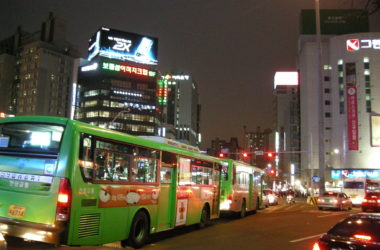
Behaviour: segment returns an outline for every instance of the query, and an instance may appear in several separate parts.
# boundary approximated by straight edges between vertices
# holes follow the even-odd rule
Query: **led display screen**
[[[331,175],[332,179],[354,178],[362,178],[375,179],[380,178],[380,170],[375,169],[375,170],[364,169],[362,170],[354,169],[351,169],[347,170],[331,170]]]
[[[152,65],[157,65],[158,61],[157,59],[158,39],[133,33],[104,28],[100,28],[96,33],[89,41],[88,56],[88,60],[92,60],[96,56],[98,56],[115,59],[123,61],[130,61],[143,64]]]

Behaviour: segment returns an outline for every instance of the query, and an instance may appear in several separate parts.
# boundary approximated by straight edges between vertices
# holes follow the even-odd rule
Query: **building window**
[[[326,118],[330,118],[331,117],[331,113],[330,112],[326,112],[325,115]]]
[[[325,88],[324,91],[325,95],[326,94],[330,93],[330,89],[329,88]]]
[[[96,96],[99,95],[99,90],[92,90],[84,92],[84,97]]]
[[[370,67],[369,58],[366,57],[363,59],[364,69],[365,89],[366,108],[366,112],[370,113],[372,112],[371,93],[371,88]]]
[[[326,106],[331,105],[331,101],[329,100],[325,100],[325,105],[328,105]]]

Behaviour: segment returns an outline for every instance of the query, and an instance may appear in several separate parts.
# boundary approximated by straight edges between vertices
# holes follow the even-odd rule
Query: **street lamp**
[[[109,130],[112,123],[113,124],[120,115],[124,113],[129,113],[131,110],[129,108],[125,110],[122,110],[116,114],[116,115],[113,119],[108,125]]]

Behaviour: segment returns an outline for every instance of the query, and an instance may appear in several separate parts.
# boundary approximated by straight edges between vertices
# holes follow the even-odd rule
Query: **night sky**
[[[49,11],[67,21],[67,40],[77,47],[82,57],[86,57],[88,40],[97,29],[102,26],[159,38],[158,50],[159,68],[161,72],[175,71],[189,73],[198,84],[202,108],[201,129],[203,139],[202,148],[205,149],[210,146],[210,141],[217,137],[228,140],[232,137],[239,137],[239,145],[243,146],[243,125],[247,126],[248,131],[252,131],[258,126],[269,129],[273,123],[273,78],[276,70],[294,70],[296,66],[296,57],[300,9],[314,9],[314,0],[114,0],[24,0],[0,0],[0,40],[10,36],[15,32],[18,25],[27,31],[36,31],[40,29],[40,24],[47,19]],[[321,8],[334,9],[363,8],[368,0],[321,0]],[[380,11],[371,17],[371,31],[380,31]]]

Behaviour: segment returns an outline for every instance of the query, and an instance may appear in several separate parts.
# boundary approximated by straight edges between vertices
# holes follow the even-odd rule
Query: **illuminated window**
[[[100,91],[99,93],[99,90],[92,90],[84,92],[84,97],[96,96],[99,95]]]
[[[108,111],[100,111],[99,114],[100,117],[110,117],[110,112]]]
[[[99,116],[99,112],[97,111],[93,111],[91,112],[87,112],[86,115],[87,118],[98,117]]]
[[[84,107],[90,107],[98,105],[97,104],[97,100],[93,100],[91,101],[87,101],[84,103]]]

